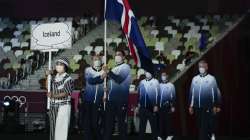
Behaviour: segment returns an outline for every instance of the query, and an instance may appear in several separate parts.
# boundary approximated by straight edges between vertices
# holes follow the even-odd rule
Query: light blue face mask
[[[167,81],[167,76],[161,76],[161,80],[163,81]]]
[[[204,74],[206,72],[205,68],[201,67],[199,67],[199,70],[200,74]]]
[[[93,66],[94,64],[94,67],[95,69],[100,70],[101,68],[101,61],[99,60],[95,60]]]
[[[151,79],[152,77],[152,75],[148,72],[146,72],[145,75],[147,79]]]
[[[123,61],[121,56],[117,55],[116,57],[115,55],[115,60],[116,64],[121,64]]]

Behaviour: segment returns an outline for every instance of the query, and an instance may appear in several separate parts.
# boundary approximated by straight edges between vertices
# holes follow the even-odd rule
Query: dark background
[[[215,76],[220,89],[222,94],[222,102],[221,111],[218,116],[217,127],[217,131],[219,135],[234,136],[249,136],[250,128],[250,112],[249,105],[250,107],[249,96],[250,90],[249,75],[250,77],[249,70],[250,70],[249,66],[250,62],[249,60],[250,52],[249,48],[250,44],[250,15],[247,15],[245,19],[222,39],[222,40],[217,43],[216,46],[206,53],[202,58],[208,62],[209,68],[209,73]],[[181,122],[181,131],[177,126],[175,130],[179,130],[181,135],[194,135],[196,131],[194,118],[188,114],[188,104],[187,102],[189,93],[189,89],[192,78],[194,75],[198,74],[198,62],[194,65],[175,83],[177,94],[178,112],[175,114],[177,115],[175,123]]]
[[[137,16],[144,15],[162,15],[171,15],[186,16],[190,16],[198,14],[215,13],[225,14],[226,13],[241,13],[245,11],[250,7],[250,0],[129,0],[133,10]],[[103,11],[104,4],[104,0],[0,0],[0,16],[17,17],[23,18],[51,16],[81,16],[87,13],[98,15],[102,15]]]

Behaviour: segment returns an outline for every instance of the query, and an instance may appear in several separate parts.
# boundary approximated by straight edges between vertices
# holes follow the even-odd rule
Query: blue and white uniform
[[[101,77],[101,75],[105,72],[102,70],[98,70],[93,67],[89,67],[85,69],[85,82],[86,80],[85,88],[85,92],[83,96],[84,98],[84,122],[83,120],[84,126],[84,133],[85,131],[84,139],[88,139],[89,140],[93,139],[93,137],[96,137],[97,140],[101,140],[101,127],[100,122],[102,122],[102,113],[103,109],[102,104],[103,103],[102,101],[104,93],[104,89],[103,84],[104,80]]]
[[[221,98],[219,90],[216,80],[213,75],[207,74],[201,74],[196,76],[192,79],[191,89],[190,87],[190,89],[189,106],[193,108],[194,109],[194,113],[196,117],[197,121],[197,128],[199,128],[199,140],[210,140],[213,127],[213,115],[214,117],[213,107],[219,107]]]
[[[147,121],[149,121],[151,126],[152,134],[153,139],[156,139],[158,135],[157,132],[157,116],[155,111],[154,113],[154,107],[159,105],[159,83],[157,79],[153,78],[149,79],[145,79],[141,81],[138,87],[139,99],[139,116],[140,120],[139,129],[139,140],[141,140],[145,139],[145,133]]]
[[[104,80],[101,77],[102,72],[103,74],[103,70],[99,70],[99,71],[92,67],[89,67],[85,69],[85,79],[86,83],[85,92],[83,97],[86,102],[97,103],[97,104],[102,102],[102,98],[104,94],[103,85]]]
[[[120,63],[122,64],[119,64],[111,70],[108,74],[108,88],[109,92],[107,96],[107,102],[105,114],[105,126],[103,139],[106,140],[110,140],[112,136],[113,128],[115,120],[115,118],[117,118],[120,138],[122,140],[127,140],[127,119],[126,121],[127,115],[127,108],[129,91],[129,87],[131,82],[130,67],[129,65],[125,63]]]
[[[127,104],[128,101],[129,87],[131,83],[131,77],[130,73],[131,69],[129,65],[125,63],[123,63],[118,65],[111,70],[108,75],[109,77],[108,87],[109,87],[108,101],[114,102],[116,103]]]
[[[167,83],[161,82],[163,83],[160,83],[160,107],[162,107],[166,106],[167,107],[174,106],[176,97],[176,93],[174,85],[170,82],[165,82]]]
[[[160,105],[159,116],[159,136],[163,139],[169,138],[173,133],[172,122],[172,107],[176,106],[175,105],[176,95],[175,86],[170,82],[164,81],[163,83],[163,80],[160,84],[160,100],[159,107]]]
[[[147,108],[153,108],[155,106],[159,105],[159,86],[160,88],[158,80],[154,78],[153,78],[149,80],[147,80],[145,79],[141,81],[138,87],[139,99],[139,101],[140,107]]]
[[[189,99],[190,107],[197,108],[204,108],[209,109],[220,104],[220,98],[221,96],[219,95],[218,88],[216,80],[213,75],[208,74],[206,75],[198,75],[193,78],[190,90],[190,94]]]

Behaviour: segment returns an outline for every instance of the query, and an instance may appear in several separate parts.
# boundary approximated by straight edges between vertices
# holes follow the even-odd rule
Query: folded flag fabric
[[[116,21],[121,23],[122,29],[124,33],[127,40],[129,49],[132,56],[137,66],[144,69],[152,74],[154,74],[152,59],[148,49],[146,46],[145,42],[138,26],[137,21],[133,13],[127,0],[106,0],[106,7],[105,16],[106,20],[111,20]]]

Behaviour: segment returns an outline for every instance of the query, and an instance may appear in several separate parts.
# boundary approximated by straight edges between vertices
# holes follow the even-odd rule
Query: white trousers
[[[50,111],[50,140],[67,140],[68,135],[68,131],[70,120],[71,109],[71,105],[62,105],[58,107],[52,107]]]

